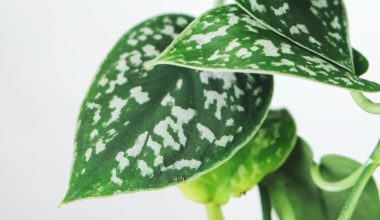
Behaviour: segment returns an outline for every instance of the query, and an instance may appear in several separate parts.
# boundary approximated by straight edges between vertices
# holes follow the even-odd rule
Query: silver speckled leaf
[[[297,45],[263,26],[246,13],[236,5],[229,5],[214,9],[206,13],[191,24],[173,43],[169,48],[164,51],[156,61],[159,64],[170,64],[203,70],[253,73],[268,74],[283,74],[302,78],[320,82],[330,85],[353,90],[372,92],[380,91],[380,85],[360,78],[354,74],[321,58],[315,54]]]
[[[101,67],[85,99],[80,112],[76,141],[75,157],[69,189],[63,203],[90,197],[100,197],[127,192],[159,188],[175,184],[190,178],[198,176],[228,159],[250,140],[262,123],[268,111],[273,89],[273,79],[269,76],[234,73],[221,73],[200,72],[190,69],[167,65],[161,65],[149,71],[144,70],[144,64],[158,56],[186,26],[193,19],[183,15],[163,15],[146,21],[130,30],[116,45],[110,53]]]
[[[284,110],[279,110],[275,111],[271,111],[256,135],[246,146],[239,151],[228,161],[215,169],[192,181],[179,185],[180,188],[186,197],[196,202],[207,204],[211,203],[219,205],[226,204],[231,196],[239,196],[243,194],[259,183],[264,177],[278,169],[284,162],[292,151],[297,138],[295,122],[288,111]]]
[[[285,37],[291,40],[295,43],[345,68],[350,72],[354,72],[351,50],[348,33],[348,23],[345,8],[342,0],[234,0],[253,17],[268,28]]]

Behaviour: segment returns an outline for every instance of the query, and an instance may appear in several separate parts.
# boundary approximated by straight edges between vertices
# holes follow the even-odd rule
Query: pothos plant
[[[368,70],[368,62],[363,55],[351,47],[348,36],[348,27],[345,9],[342,0],[235,0],[236,4],[223,5],[223,1],[217,1],[217,6],[197,18],[182,14],[167,14],[150,18],[128,31],[110,52],[97,74],[83,103],[80,113],[75,144],[74,162],[68,191],[62,203],[93,197],[103,197],[177,185],[188,199],[207,205],[209,220],[223,220],[221,208],[232,197],[238,197],[258,185],[260,191],[264,220],[271,219],[272,208],[284,220],[380,219],[380,206],[378,190],[371,176],[380,163],[380,143],[364,165],[345,157],[334,155],[326,156],[317,164],[307,143],[297,135],[295,122],[287,110],[269,110],[273,91],[273,75],[281,74],[318,82],[348,90],[358,105],[370,113],[380,114],[380,107],[366,98],[361,92],[380,92],[380,84],[359,77]]]

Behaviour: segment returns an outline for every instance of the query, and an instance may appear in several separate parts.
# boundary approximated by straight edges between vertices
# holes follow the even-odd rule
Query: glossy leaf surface
[[[340,212],[343,205],[349,194],[351,189],[339,192],[326,192],[319,189],[314,183],[310,175],[310,170],[313,163],[312,154],[311,150],[303,140],[299,139],[297,144],[294,150],[283,166],[277,171],[264,179],[264,183],[268,188],[272,204],[279,215],[281,219],[307,220],[336,220]],[[360,164],[350,159],[340,156],[334,156],[325,156],[321,161],[320,167],[323,178],[330,181],[335,181],[343,179],[360,167]],[[362,219],[375,220],[380,219],[380,207],[378,190],[373,179],[371,179],[360,199],[357,207],[354,213],[352,220],[364,220]]]
[[[290,154],[295,144],[297,136],[295,123],[289,113],[285,110],[279,110],[270,112],[264,123],[252,140],[229,160],[225,163],[214,170],[192,181],[180,185],[181,190],[185,196],[194,201],[206,204],[211,203],[219,205],[225,204],[228,200],[230,196],[239,196],[249,190],[260,182],[265,176],[279,168]]]
[[[170,64],[203,70],[222,71],[268,74],[283,74],[291,76],[299,77],[347,89],[371,92],[380,91],[380,85],[360,78],[354,74],[321,58],[313,53],[303,48],[296,45],[292,42],[268,29],[255,20],[236,5],[229,5],[214,9],[206,13],[190,25],[163,54],[162,53],[156,63],[161,64]]]
[[[146,21],[130,30],[116,45],[110,53],[101,67],[82,105],[78,125],[74,163],[68,192],[63,202],[92,197],[99,197],[140,190],[160,188],[178,183],[186,179],[198,176],[229,158],[250,140],[265,118],[272,95],[273,81],[272,77],[246,74],[197,72],[193,70],[175,66],[163,65],[146,72],[143,66],[145,62],[153,59],[172,42],[173,38],[185,28],[192,18],[182,15],[163,15]]]
[[[350,72],[354,71],[352,60],[351,47],[349,42],[347,18],[344,5],[342,0],[236,0],[237,3],[253,17],[261,23],[278,34],[311,51],[345,68]]]

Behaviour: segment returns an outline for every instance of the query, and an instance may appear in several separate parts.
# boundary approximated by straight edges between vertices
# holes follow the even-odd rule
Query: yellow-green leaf
[[[290,154],[294,146],[297,136],[295,123],[289,113],[285,110],[280,110],[276,111],[271,111],[260,129],[253,139],[242,149],[224,164],[208,173],[192,181],[180,185],[181,190],[185,196],[194,201],[206,204],[211,203],[219,205],[225,204],[231,196],[239,196],[249,190],[260,182],[265,176],[279,168]]]

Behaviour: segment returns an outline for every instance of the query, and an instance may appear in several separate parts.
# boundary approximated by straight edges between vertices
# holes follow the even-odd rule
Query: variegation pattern
[[[157,57],[187,25],[193,19],[183,15],[165,15],[150,19],[129,31],[116,45],[101,67],[83,103],[79,119],[76,141],[75,161],[73,167],[69,190],[63,202],[68,202],[89,197],[96,197],[168,186],[196,176],[221,163],[230,157],[250,140],[265,118],[272,95],[273,81],[271,76],[231,73],[213,73],[166,65],[159,66],[149,71],[144,69],[145,63]]]
[[[256,135],[248,144],[225,163],[216,169],[188,183],[179,185],[185,196],[196,202],[207,204],[211,203],[219,205],[227,203],[230,196],[239,196],[249,190],[260,182],[268,174],[275,171],[282,165],[289,155],[294,147],[297,136],[295,123],[290,114],[285,110],[279,110],[275,111],[271,111]]]
[[[294,76],[312,80],[328,84],[334,86],[355,90],[370,92],[380,91],[380,85],[360,78],[354,74],[321,58],[313,53],[303,48],[296,45],[291,41],[284,38],[260,24],[236,5],[229,5],[211,10],[192,23],[158,59],[155,63],[162,64],[170,64],[188,67],[202,70],[223,71],[234,71],[250,73],[271,74],[282,74]]]
[[[352,72],[354,70],[352,61],[351,48],[348,35],[348,23],[344,5],[342,0],[252,0],[235,0],[239,5],[258,21],[279,34],[291,40],[295,43],[316,53],[343,67]]]

